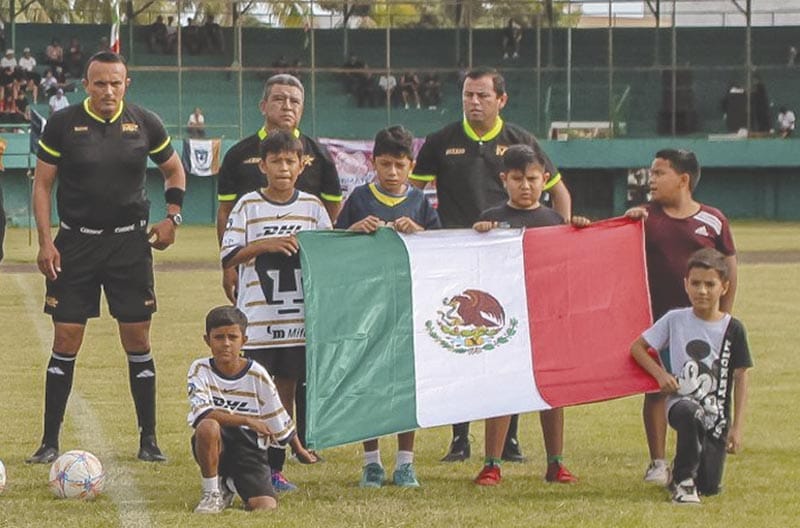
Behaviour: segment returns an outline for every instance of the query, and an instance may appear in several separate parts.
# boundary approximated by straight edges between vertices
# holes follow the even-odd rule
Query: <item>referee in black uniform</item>
[[[226,227],[229,214],[238,199],[245,194],[267,186],[266,176],[260,171],[258,164],[260,160],[259,146],[271,130],[281,130],[291,133],[303,143],[303,169],[296,184],[297,189],[314,195],[321,199],[333,223],[341,207],[342,195],[337,170],[326,148],[299,131],[298,125],[302,117],[304,101],[304,89],[302,83],[294,76],[287,74],[276,74],[266,81],[259,108],[264,118],[264,124],[256,133],[241,140],[225,154],[218,178],[218,193],[217,234],[220,241]],[[224,272],[223,285],[226,295],[231,302],[235,304],[236,269],[231,269]]]
[[[428,182],[435,182],[437,191],[438,213],[444,228],[471,228],[483,211],[501,204],[509,199],[499,175],[502,169],[502,155],[509,146],[517,144],[529,145],[545,159],[547,170],[551,175],[545,187],[552,200],[553,208],[568,222],[571,214],[571,197],[558,171],[542,150],[534,136],[519,126],[506,122],[499,116],[508,101],[504,77],[494,68],[476,68],[467,73],[462,90],[463,119],[429,135],[419,153],[410,182],[422,189]],[[460,461],[470,457],[469,423],[453,425],[453,438],[448,452],[442,461]],[[503,460],[524,461],[517,440],[518,415],[512,417],[503,453]]]
[[[88,98],[52,115],[42,135],[35,171],[33,201],[39,241],[38,268],[46,277],[45,312],[52,316],[54,331],[53,348],[46,375],[44,432],[40,448],[26,461],[33,463],[49,463],[58,456],[59,433],[71,389],[76,357],[81,346],[88,318],[98,317],[101,286],[105,293],[111,314],[118,322],[121,341],[128,358],[129,376],[140,432],[139,460],[165,461],[155,437],[155,369],[150,349],[149,331],[152,312],[156,312],[151,247],[162,250],[174,243],[185,189],[185,173],[159,118],[150,111],[123,102],[129,81],[126,66],[120,55],[102,51],[89,58],[83,82]],[[165,178],[166,217],[147,230],[150,205],[146,195],[146,166],[148,157],[159,167]],[[51,234],[51,190],[58,179],[56,201],[60,227],[54,241]]]

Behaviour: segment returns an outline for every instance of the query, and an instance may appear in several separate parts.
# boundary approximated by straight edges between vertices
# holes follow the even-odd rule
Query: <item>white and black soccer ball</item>
[[[7,478],[6,469],[1,459],[0,461],[0,493],[1,495],[4,491],[6,486]]]
[[[72,450],[63,454],[54,461],[50,469],[49,486],[52,492],[59,498],[87,500],[93,499],[102,492],[105,481],[105,472],[101,463],[93,454],[82,450]]]

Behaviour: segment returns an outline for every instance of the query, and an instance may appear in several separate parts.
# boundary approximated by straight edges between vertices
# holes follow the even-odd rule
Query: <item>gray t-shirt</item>
[[[665,368],[677,378],[680,389],[667,397],[667,412],[679,400],[688,398],[697,401],[705,411],[704,422],[707,430],[715,429],[726,430],[729,419],[729,404],[733,369],[752,366],[744,328],[739,321],[726,314],[720,320],[711,322],[700,319],[693,312],[693,308],[681,308],[668,312],[641,336],[653,348],[668,352],[661,357]]]

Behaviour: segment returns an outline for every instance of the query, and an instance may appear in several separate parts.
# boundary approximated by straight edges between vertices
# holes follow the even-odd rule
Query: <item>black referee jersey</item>
[[[223,202],[232,202],[238,200],[243,195],[267,186],[266,176],[261,172],[258,165],[260,160],[259,145],[269,134],[263,126],[257,133],[243,139],[232,147],[225,155],[218,177],[218,201]],[[299,190],[312,194],[327,202],[340,202],[343,198],[337,170],[326,149],[308,136],[295,129],[293,134],[303,143],[303,169],[295,186]]]
[[[108,119],[91,112],[88,98],[82,103],[72,105],[52,115],[39,141],[38,159],[57,167],[57,209],[60,220],[68,225],[100,229],[129,225],[149,219],[150,204],[146,194],[146,175],[147,157],[159,165],[167,161],[173,153],[170,138],[157,115],[143,108],[123,102],[115,115]]]
[[[502,155],[510,145],[525,144],[530,146],[544,157],[547,170],[551,176],[544,189],[551,189],[562,177],[541,148],[534,136],[517,125],[505,123],[499,116],[495,127],[481,138],[476,134],[465,118],[462,122],[455,122],[428,136],[417,157],[414,173],[409,178],[419,181],[436,181],[438,202],[438,212],[443,226],[447,228],[470,228],[478,219],[482,211],[499,205],[509,198],[499,176],[502,169]]]

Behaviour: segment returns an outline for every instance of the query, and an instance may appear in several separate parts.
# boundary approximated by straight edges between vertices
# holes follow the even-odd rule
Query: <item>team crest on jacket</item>
[[[514,317],[507,320],[504,308],[496,298],[484,291],[473,289],[468,289],[453,297],[442,299],[443,308],[437,311],[436,321],[427,320],[425,324],[429,336],[443,348],[452,352],[460,354],[464,353],[475,354],[492,350],[508,342],[516,334],[518,322]]]

